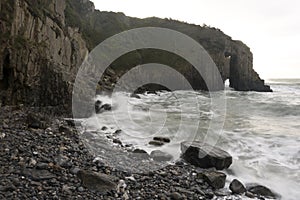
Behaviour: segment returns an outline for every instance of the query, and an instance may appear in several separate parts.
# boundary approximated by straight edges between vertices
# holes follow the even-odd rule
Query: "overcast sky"
[[[104,11],[122,12],[129,16],[144,18],[154,16],[164,18],[170,18],[191,23],[202,25],[203,23],[220,29],[226,34],[237,40],[241,40],[249,46],[254,55],[254,68],[264,79],[275,78],[300,78],[300,0],[202,0],[93,0],[97,9]]]

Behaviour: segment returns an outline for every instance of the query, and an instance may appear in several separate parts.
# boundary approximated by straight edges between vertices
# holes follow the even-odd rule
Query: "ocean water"
[[[271,93],[245,92],[234,91],[227,87],[224,98],[221,99],[225,106],[219,110],[214,108],[209,93],[205,92],[186,91],[166,92],[161,92],[157,94],[150,94],[140,95],[142,99],[130,98],[128,93],[118,93],[112,97],[104,96],[96,97],[105,103],[113,103],[113,112],[105,112],[86,120],[87,127],[93,127],[98,130],[103,126],[108,127],[110,132],[120,128],[123,132],[118,136],[124,144],[132,144],[136,148],[141,148],[150,153],[153,149],[159,149],[173,155],[175,160],[180,156],[180,142],[184,140],[196,140],[207,141],[222,148],[230,153],[233,157],[233,163],[228,172],[228,181],[236,178],[245,183],[257,183],[267,186],[287,200],[298,200],[300,196],[300,80],[271,80],[267,82],[275,92]],[[172,142],[159,148],[147,144],[155,136],[169,136]],[[213,95],[223,95],[217,92]],[[101,156],[105,158],[106,154]]]

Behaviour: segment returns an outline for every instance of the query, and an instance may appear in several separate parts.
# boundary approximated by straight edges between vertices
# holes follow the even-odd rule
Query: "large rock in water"
[[[232,156],[228,153],[217,147],[214,147],[208,144],[203,143],[199,141],[194,141],[192,142],[185,142],[181,143],[182,158],[189,163],[202,168],[210,168],[214,167],[218,170],[222,170],[228,168],[232,163]]]

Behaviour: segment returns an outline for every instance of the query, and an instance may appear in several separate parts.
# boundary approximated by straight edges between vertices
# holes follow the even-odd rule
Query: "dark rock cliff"
[[[229,78],[231,88],[242,91],[271,91],[270,87],[265,85],[253,68],[253,56],[249,48],[241,42],[233,40],[218,29],[193,25],[173,20],[154,18],[141,19],[128,17],[121,13],[101,12],[95,9],[93,3],[87,0],[1,0],[0,5],[0,90],[1,102],[5,104],[24,104],[37,106],[60,105],[70,105],[72,87],[78,68],[90,50],[108,37],[128,29],[147,26],[169,28],[188,35],[200,43],[208,52],[218,67],[224,81]],[[120,76],[129,69],[139,64],[154,61],[169,65],[182,72],[195,89],[205,89],[205,85],[200,76],[195,75],[193,67],[182,59],[168,53],[158,51],[154,54],[151,49],[150,50],[136,51],[122,57],[114,62],[111,67],[116,72],[116,76]],[[100,90],[106,89],[99,85]]]

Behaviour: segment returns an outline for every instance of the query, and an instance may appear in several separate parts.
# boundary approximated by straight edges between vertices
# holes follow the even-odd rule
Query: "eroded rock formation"
[[[73,28],[65,26],[65,17],[64,13],[65,7],[65,1],[57,0],[46,1],[24,0],[18,0],[14,1],[6,0],[2,0],[0,8],[0,44],[0,88],[3,103],[8,104],[16,104],[23,103],[36,106],[61,105],[69,103],[72,90],[72,84],[78,68],[88,53],[85,42],[82,38],[78,28]]]
[[[18,104],[22,103],[35,106],[62,105],[70,105],[71,101],[72,87],[78,68],[91,49],[108,37],[125,30],[134,28],[151,26],[169,28],[188,35],[200,43],[208,52],[218,67],[224,81],[230,79],[230,86],[237,90],[246,91],[252,90],[259,91],[271,91],[269,86],[265,85],[253,68],[253,56],[249,48],[241,42],[233,40],[218,29],[193,25],[173,20],[154,18],[140,19],[128,17],[121,13],[103,12],[95,10],[93,3],[87,0],[1,0],[0,5],[0,89],[1,102],[5,104]],[[163,52],[154,53],[145,51],[136,51],[115,61],[111,67],[116,72],[115,79],[130,68],[142,63],[147,63],[154,60],[171,66],[175,68],[180,68],[195,89],[205,89],[205,85],[200,76],[195,75],[193,67],[180,58],[174,59],[174,55]],[[105,89],[100,85],[100,90]],[[107,91],[112,88],[106,87]]]

